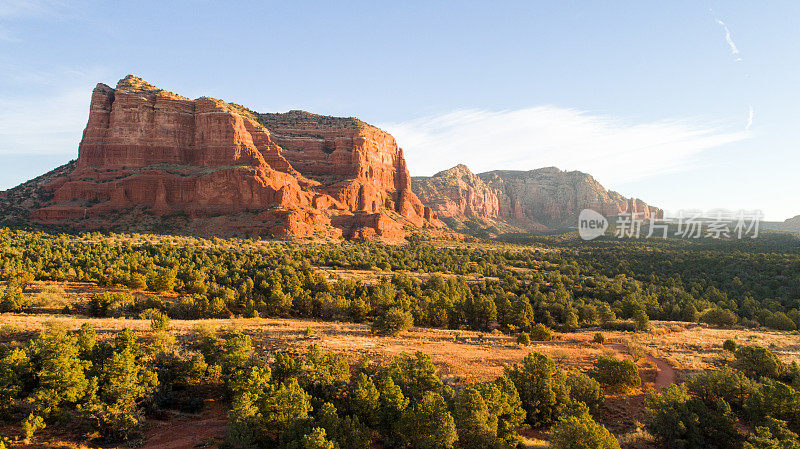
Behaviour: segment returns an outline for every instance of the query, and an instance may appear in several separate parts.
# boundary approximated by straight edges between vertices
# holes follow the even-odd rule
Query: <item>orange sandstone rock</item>
[[[93,229],[144,230],[166,226],[180,232],[201,232],[209,234],[266,234],[284,236],[363,237],[402,238],[416,227],[439,227],[443,226],[411,191],[410,179],[402,151],[389,134],[356,119],[320,116],[300,111],[278,114],[259,114],[237,105],[205,97],[191,100],[157,88],[130,74],[113,88],[100,83],[93,91],[89,119],[80,144],[77,162],[41,184],[46,200],[29,208],[29,219],[44,224]]]

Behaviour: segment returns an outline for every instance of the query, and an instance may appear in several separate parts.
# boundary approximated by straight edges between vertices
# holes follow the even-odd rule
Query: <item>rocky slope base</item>
[[[661,217],[663,213],[660,209],[648,205],[639,199],[627,198],[616,192],[607,190],[588,174],[576,171],[569,172],[550,167],[527,171],[493,171],[474,175],[466,166],[460,165],[430,177],[415,177],[412,182],[413,188],[424,204],[432,209],[448,224],[459,230],[469,229],[474,232],[495,234],[504,232],[529,231],[567,228],[577,226],[577,217],[582,209],[590,208],[608,216],[632,213],[641,218]]]
[[[79,147],[78,160],[5,193],[0,204],[7,213],[3,220],[71,228],[182,232],[211,235],[268,235],[290,237],[328,237],[401,239],[417,228],[442,228],[435,214],[412,193],[408,171],[402,151],[389,134],[356,119],[320,116],[301,111],[278,114],[259,114],[238,105],[204,97],[191,100],[158,88],[130,74],[113,88],[99,83],[92,93],[89,119]]]

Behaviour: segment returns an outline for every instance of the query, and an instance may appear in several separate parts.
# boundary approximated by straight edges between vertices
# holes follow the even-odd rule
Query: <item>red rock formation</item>
[[[100,83],[92,94],[89,120],[81,142],[76,166],[65,175],[49,180],[44,189],[52,191],[52,199],[31,209],[30,218],[41,223],[88,228],[130,229],[133,215],[144,217],[136,223],[177,224],[179,232],[201,230],[210,234],[246,233],[294,236],[341,236],[376,236],[387,239],[403,238],[414,227],[438,227],[442,226],[411,191],[408,172],[402,152],[389,134],[357,120],[327,117],[296,111],[284,114],[257,114],[242,107],[209,98],[190,100],[157,88],[130,74],[113,89]]]
[[[413,189],[422,202],[427,205],[441,217],[455,217],[462,216],[468,219],[497,219],[499,211],[499,201],[495,192],[465,166],[460,164],[452,168],[438,173],[431,177],[418,177],[412,178]]]
[[[421,226],[426,222],[424,206],[411,191],[410,179],[403,154],[392,136],[355,118],[324,117],[302,111],[291,111],[285,114],[257,114],[257,120],[273,132],[274,139],[284,150],[283,154],[292,165],[305,176],[319,182],[322,190],[345,204],[349,210],[375,213],[384,208],[391,209],[405,217],[417,226]]]
[[[639,219],[662,218],[663,210],[648,205],[639,199],[626,198],[616,192],[607,190],[590,175],[576,171],[566,172],[553,167],[549,167],[528,171],[493,171],[477,175],[497,193],[500,205],[499,217],[512,224],[529,229],[571,227],[576,226],[578,215],[582,209],[593,209],[607,216],[614,216],[629,213],[635,213]]]
[[[591,208],[608,216],[614,216],[626,213],[634,213],[640,218],[661,217],[662,211],[636,199],[628,199],[613,191],[608,191],[589,175],[578,172],[565,172],[552,167],[529,171],[496,171],[475,175],[463,164],[429,177],[413,177],[413,188],[423,203],[436,211],[446,224],[458,231],[483,236],[489,236],[501,233],[572,227],[576,226],[578,213],[585,208]]]

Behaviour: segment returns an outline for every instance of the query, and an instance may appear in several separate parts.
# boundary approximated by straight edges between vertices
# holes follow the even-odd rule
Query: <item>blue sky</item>
[[[795,131],[800,123],[798,76],[800,65],[800,1],[742,2],[722,1],[512,2],[146,2],[30,1],[0,0],[0,188],[7,188],[74,158],[87,117],[91,90],[97,82],[111,84],[131,72],[162,88],[193,98],[206,95],[240,103],[262,112],[303,109],[322,114],[356,116],[391,131],[405,151],[412,174],[428,175],[462,162],[477,172],[493,169],[531,169],[550,165],[592,173],[604,186],[668,209],[762,209],[769,220],[781,220],[800,213],[795,193],[800,191],[800,139]]]

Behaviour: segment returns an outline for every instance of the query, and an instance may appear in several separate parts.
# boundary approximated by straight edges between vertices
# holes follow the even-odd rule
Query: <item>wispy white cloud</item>
[[[722,20],[716,19],[717,23],[722,26],[725,32],[725,39],[731,50],[731,55],[737,55],[740,53],[736,45],[731,36],[731,32],[727,26]]]
[[[725,33],[725,39],[730,49],[732,54],[737,62],[742,62],[739,49],[733,40],[731,32],[726,23],[717,17],[713,9],[709,9],[710,12],[717,24],[719,24],[723,29]]]
[[[67,6],[67,2],[58,0],[3,0],[0,4],[0,18],[42,17],[43,16],[55,14],[60,10]]]
[[[88,116],[90,91],[75,90],[60,93],[53,97],[9,100],[0,97],[0,154],[77,154],[77,146]]]
[[[91,90],[98,81],[104,79],[105,70],[96,68],[79,69],[51,67],[49,71],[30,67],[18,67],[0,58],[0,78],[5,82],[0,88],[0,154],[77,154],[77,149],[88,115]]]
[[[754,109],[752,105],[750,105],[749,108],[749,112],[748,117],[745,128],[746,131],[749,131],[753,123],[754,115]]]
[[[81,16],[86,7],[83,0],[0,0],[0,19],[10,23],[15,21],[27,19],[48,20],[75,20]],[[22,37],[0,24],[0,41],[10,42],[14,43],[23,41]]]
[[[476,109],[462,110],[396,123],[385,123],[380,126],[392,133],[403,148],[413,175],[429,175],[462,162],[476,172],[500,169],[528,170],[548,166],[591,173],[600,181],[616,184],[643,179],[664,173],[688,170],[696,166],[702,152],[747,138],[749,133],[745,131],[733,131],[717,122],[699,118],[671,119],[640,123],[585,111],[551,106],[541,106],[516,110],[492,111]]]

